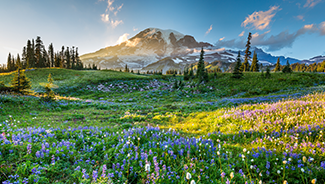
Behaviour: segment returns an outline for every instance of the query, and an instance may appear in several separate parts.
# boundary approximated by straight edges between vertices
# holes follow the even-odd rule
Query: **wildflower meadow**
[[[243,81],[230,80],[230,74],[223,73],[196,87],[190,80],[175,88],[175,81],[182,81],[180,76],[156,76],[127,74],[111,71],[75,71],[68,73],[60,69],[37,69],[33,71],[26,71],[26,76],[31,79],[35,93],[26,95],[0,94],[0,180],[2,184],[17,183],[136,183],[178,183],[182,184],[233,183],[267,184],[272,183],[325,183],[325,111],[324,74],[294,73],[290,75],[276,73],[269,79],[260,79],[257,73],[245,73]],[[42,92],[38,85],[41,80],[35,75],[47,76],[50,71],[54,79],[56,100],[47,102],[41,101],[37,94]],[[95,77],[95,72],[102,72],[100,80],[86,80],[86,73]],[[69,80],[68,74],[77,78],[82,76],[80,84],[75,80]],[[0,80],[7,81],[10,75],[0,76]]]

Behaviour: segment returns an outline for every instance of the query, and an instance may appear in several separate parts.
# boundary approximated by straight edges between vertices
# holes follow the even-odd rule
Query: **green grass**
[[[309,73],[295,73],[291,74],[271,73],[272,77],[268,79],[261,78],[259,73],[245,73],[243,78],[238,80],[231,78],[232,74],[228,73],[220,73],[215,80],[212,76],[209,83],[192,88],[193,81],[185,82],[184,89],[172,90],[174,80],[182,80],[181,76],[147,76],[111,71],[80,71],[61,69],[38,69],[26,72],[27,77],[31,79],[34,91],[40,88],[39,83],[46,82],[48,74],[51,73],[55,84],[60,87],[54,90],[58,96],[67,96],[76,97],[82,100],[58,100],[54,102],[47,103],[40,101],[38,97],[28,96],[0,95],[0,121],[9,124],[9,133],[14,134],[22,128],[40,127],[54,131],[58,139],[42,137],[43,141],[53,142],[70,139],[80,144],[80,140],[74,140],[80,132],[66,134],[62,131],[80,127],[88,127],[84,134],[98,144],[102,140],[96,137],[103,134],[98,132],[92,137],[86,132],[93,132],[92,127],[110,127],[102,129],[110,134],[114,132],[130,131],[134,128],[144,127],[149,125],[153,127],[158,126],[164,130],[174,129],[184,137],[202,137],[211,140],[216,148],[219,143],[224,148],[219,151],[229,156],[228,159],[214,154],[215,166],[210,166],[211,158],[200,154],[211,153],[201,146],[201,150],[192,150],[190,157],[180,157],[176,160],[170,158],[164,161],[184,178],[186,174],[185,170],[181,170],[185,165],[195,164],[196,173],[191,169],[186,171],[192,173],[193,179],[198,183],[212,182],[197,175],[201,168],[210,167],[203,173],[217,183],[225,182],[227,178],[221,179],[220,174],[224,171],[229,180],[230,172],[236,172],[233,181],[237,183],[244,183],[250,176],[254,182],[262,180],[269,184],[272,179],[281,184],[285,178],[290,183],[304,180],[307,184],[316,177],[321,183],[325,180],[318,168],[325,157],[321,150],[324,140],[323,133],[324,125],[322,120],[325,116],[322,105],[325,101],[324,89],[325,76],[321,74]],[[41,184],[56,180],[62,183],[68,183],[79,182],[90,183],[90,180],[82,179],[82,171],[75,171],[75,165],[63,165],[70,162],[66,161],[52,167],[45,166],[49,174],[43,173],[37,176],[29,172],[16,171],[24,165],[15,164],[21,162],[28,165],[27,160],[40,166],[52,162],[50,157],[43,161],[29,155],[22,156],[22,161],[14,152],[9,159],[0,161],[0,173],[6,173],[6,180],[10,174],[20,173],[21,177],[29,177],[30,182],[38,176]],[[282,157],[287,148],[286,146],[292,147],[293,153],[300,153],[300,157],[294,158],[295,165],[304,156],[314,158],[313,162],[306,163],[305,168],[312,169],[313,173],[301,175],[297,167],[295,172],[287,170],[285,176],[279,165],[275,165],[276,159],[280,159],[278,164],[289,157]],[[116,157],[112,156],[104,160],[104,152],[100,151],[99,147],[93,146],[99,149],[95,154],[84,153],[83,157],[75,152],[75,158],[86,158],[97,160],[98,164],[82,164],[89,175],[95,169],[104,164],[111,168],[113,163],[121,162],[129,158],[126,153]],[[256,158],[251,155],[246,154],[247,160],[243,163],[238,155],[243,153],[243,148],[252,151],[263,147],[269,150],[277,149],[272,157],[262,157]],[[127,138],[121,139],[116,135],[109,139],[105,139],[108,147],[116,146],[117,152],[112,147],[105,152],[114,155],[124,148],[118,146],[125,145]],[[26,142],[23,147],[6,145],[1,151],[3,155],[10,155],[9,150],[20,150],[21,154],[26,154]],[[143,183],[147,176],[143,167],[139,167],[139,163],[129,163],[140,173],[141,177],[137,179],[137,183]],[[141,135],[137,135],[143,141],[137,145],[149,152],[148,142],[156,139]],[[255,164],[263,171],[263,177],[254,171],[246,168],[245,164],[254,165],[250,159],[255,159]],[[130,179],[129,173],[123,170],[123,175],[120,179],[115,178],[114,183],[121,183]],[[274,169],[270,169],[271,175],[265,175],[265,159],[269,159]],[[314,149],[317,154],[303,145],[307,140],[314,145],[322,145]],[[12,75],[0,75],[0,80],[8,84],[12,80]],[[55,176],[60,169],[65,174],[61,179]],[[33,148],[41,150],[41,143],[33,143]],[[196,157],[207,161],[207,165],[195,160]],[[243,169],[246,179],[239,174],[239,169]],[[234,170],[230,169],[229,163],[235,163]],[[177,179],[172,175],[172,180],[188,183]],[[178,152],[179,148],[173,147],[174,153]],[[154,153],[163,151],[152,148]],[[149,156],[149,160],[153,165],[153,157]],[[167,180],[156,180],[161,184]],[[281,170],[281,175],[276,174],[277,170]],[[161,130],[158,135],[166,135]],[[295,148],[295,143],[303,148]],[[36,165],[27,167],[32,169]],[[100,179],[107,182],[107,178]]]
[[[36,69],[31,71],[31,70],[25,72],[26,75],[30,80],[32,84],[32,89],[36,89],[40,88],[40,83],[47,83],[47,78],[50,72],[54,81],[53,83],[59,86],[71,86],[82,85],[92,83],[97,83],[119,79],[143,79],[148,77],[142,75],[138,75],[129,73],[120,72],[109,70],[73,70],[58,68],[52,69],[41,68],[43,69]],[[4,81],[5,84],[9,86],[15,72],[12,72],[8,74],[0,74],[0,81]]]

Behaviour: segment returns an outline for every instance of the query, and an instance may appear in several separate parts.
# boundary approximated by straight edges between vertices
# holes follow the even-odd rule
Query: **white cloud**
[[[123,5],[122,3],[120,6],[116,7],[113,6],[114,0],[107,0],[107,7],[104,14],[101,14],[101,19],[103,22],[108,24],[112,26],[112,28],[114,28],[120,24],[124,23],[123,22],[122,20],[115,20],[115,18],[112,18],[111,13],[113,13],[115,17],[116,16],[118,12],[122,9]],[[105,1],[103,0],[98,0],[101,1]]]
[[[244,35],[245,31],[243,31],[237,36],[242,37]]]
[[[134,27],[133,26],[133,31],[137,31],[139,29]]]
[[[259,35],[259,33],[256,33],[252,35],[252,38],[258,37]]]
[[[304,25],[304,29],[311,29],[315,28],[314,24],[309,24],[311,25]]]
[[[321,23],[320,24],[320,33],[321,35],[325,35],[325,21]]]
[[[299,15],[294,18],[297,18],[299,20],[305,21],[304,20],[304,16],[303,15]]]
[[[120,11],[123,6],[123,4],[116,9],[118,10],[114,12],[115,17],[119,11]]]
[[[128,33],[124,33],[124,34],[120,36],[116,43],[119,44],[124,43],[122,42],[128,41],[128,38],[126,38],[130,35]]]
[[[272,6],[269,10],[264,12],[262,11],[255,12],[247,17],[246,17],[245,21],[240,24],[244,27],[245,27],[250,24],[252,24],[253,27],[258,30],[262,30],[268,27],[272,19],[275,15],[277,11],[280,11],[279,6]]]
[[[311,8],[315,6],[317,6],[315,5],[319,3],[323,0],[307,0],[307,1],[303,7],[306,8]]]
[[[101,20],[104,22],[109,22],[109,14],[101,14]]]
[[[223,37],[218,40],[221,41],[225,39],[225,37]]]
[[[212,25],[210,25],[210,28],[206,31],[205,35],[209,34],[212,29]]]
[[[120,24],[124,23],[123,22],[122,20],[117,21],[119,20],[112,21],[114,20],[111,20],[111,26],[114,28]]]
[[[291,33],[290,34],[288,30],[283,31],[276,35],[269,35],[270,31],[267,31],[262,34],[255,33],[252,36],[251,44],[254,46],[262,46],[266,47],[268,51],[273,51],[280,50],[284,48],[291,47],[296,39],[302,35],[303,35],[307,33],[312,33],[320,31],[320,30],[316,25],[312,24],[310,25],[306,25],[301,28],[295,32]],[[221,47],[236,48],[242,49],[245,47],[246,39],[242,37],[238,38],[240,39],[224,40],[218,41],[216,44],[217,47]],[[325,27],[325,23],[321,23],[320,25]],[[325,34],[325,29],[324,31],[324,36]]]

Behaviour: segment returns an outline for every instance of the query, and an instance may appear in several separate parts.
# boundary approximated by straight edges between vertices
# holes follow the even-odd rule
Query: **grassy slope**
[[[137,79],[148,78],[144,76],[139,76],[134,74],[128,73],[124,73],[115,71],[107,70],[102,70],[98,71],[92,70],[71,70],[58,68],[54,69],[53,68],[49,69],[36,69],[32,71],[26,71],[25,73],[32,83],[32,89],[36,89],[40,87],[39,83],[47,82],[47,76],[51,73],[54,83],[60,86],[68,86],[81,85],[87,83],[97,83],[103,81],[113,80],[118,79]],[[15,72],[9,72],[11,73],[0,74],[0,81],[5,81],[3,82],[9,86]]]

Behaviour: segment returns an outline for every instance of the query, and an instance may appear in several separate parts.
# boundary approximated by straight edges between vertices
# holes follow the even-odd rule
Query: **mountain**
[[[236,61],[238,51],[231,50],[227,50],[223,48],[218,48],[209,43],[203,42],[197,42],[193,36],[183,34],[174,30],[169,29],[165,30],[157,28],[149,28],[140,32],[136,35],[126,41],[119,44],[101,49],[93,53],[86,54],[81,56],[80,57],[84,65],[95,64],[102,69],[124,69],[126,64],[131,69],[145,71],[159,71],[163,70],[163,74],[168,70],[184,70],[185,67],[198,62],[200,54],[201,48],[204,47],[205,54],[204,57],[205,62],[212,63],[217,61],[219,67],[224,71],[229,70],[229,66]],[[288,59],[290,64],[299,62],[309,64],[323,61],[325,56],[317,56],[310,59],[301,61],[297,59],[283,56],[274,56],[265,52],[261,49],[256,47],[251,47],[252,57],[255,50],[259,61],[263,65],[274,65],[279,57],[281,65],[285,65]],[[244,50],[240,51],[242,62],[244,59]]]
[[[311,58],[308,60],[303,60],[298,63],[303,64],[309,65],[315,63],[319,63],[325,60],[325,56],[320,56],[322,55]]]
[[[103,48],[96,52],[83,55],[80,57],[83,63],[87,65],[93,63],[97,65],[101,68],[122,69],[127,64],[129,68],[137,70],[149,65],[166,57],[172,57],[180,55],[185,55],[189,53],[193,48],[208,47],[212,47],[212,45],[208,43],[202,42],[197,42],[194,37],[189,35],[185,35],[176,31],[170,29],[166,30],[155,28],[149,28],[140,32],[136,35],[130,39],[120,44],[114,46]]]

